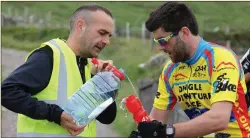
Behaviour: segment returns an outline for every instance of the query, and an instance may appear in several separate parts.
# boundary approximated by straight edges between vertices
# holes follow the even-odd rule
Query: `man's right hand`
[[[60,123],[62,127],[66,129],[69,133],[70,134],[74,136],[78,135],[79,134],[83,131],[85,126],[77,126],[75,122],[74,121],[73,117],[72,117],[64,111],[61,116],[61,123]]]

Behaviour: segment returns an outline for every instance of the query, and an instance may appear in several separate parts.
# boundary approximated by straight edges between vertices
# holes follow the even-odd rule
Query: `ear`
[[[189,38],[191,34],[190,30],[186,27],[182,27],[179,33],[180,37],[184,40],[188,40],[188,38]]]
[[[77,31],[82,32],[84,32],[86,28],[86,22],[82,19],[78,19],[76,23],[76,27]]]

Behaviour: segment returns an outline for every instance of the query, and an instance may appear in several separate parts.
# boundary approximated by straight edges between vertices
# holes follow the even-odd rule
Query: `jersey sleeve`
[[[219,52],[215,53],[213,59],[214,57],[214,67],[212,72],[211,81],[212,86],[211,99],[211,104],[222,101],[228,101],[234,103],[235,103],[237,96],[238,86],[240,79],[241,69],[238,63],[238,61],[234,54],[230,51],[226,49],[222,49],[224,50],[219,50]]]
[[[173,92],[169,81],[170,79],[171,69],[173,65],[173,63],[169,61],[165,66],[159,78],[159,81],[157,93],[155,97],[153,107],[158,108],[156,109],[167,110],[172,110],[174,106],[176,103],[176,98]]]

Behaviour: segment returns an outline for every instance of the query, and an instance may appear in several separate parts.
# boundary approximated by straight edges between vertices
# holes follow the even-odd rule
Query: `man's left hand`
[[[111,60],[104,60],[98,59],[98,64],[97,65],[93,65],[92,68],[91,74],[92,73],[94,75],[99,72],[105,71],[109,71],[113,69],[111,68],[115,67],[113,65],[113,61]]]
[[[142,138],[149,138],[153,137],[160,138],[165,138],[166,136],[166,125],[165,125],[160,122],[156,120],[151,121],[153,122],[141,122],[138,124],[138,128],[139,136],[142,136]]]

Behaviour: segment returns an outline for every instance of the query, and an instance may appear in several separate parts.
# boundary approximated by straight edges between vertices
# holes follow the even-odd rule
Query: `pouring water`
[[[139,97],[137,92],[132,82],[126,73],[125,76],[128,80],[132,88],[132,90],[137,97]],[[128,114],[127,109],[126,111],[125,108],[124,104],[125,106],[125,100],[123,99],[120,104],[120,109],[124,110],[125,110],[125,114],[125,117],[127,117],[127,112]]]

